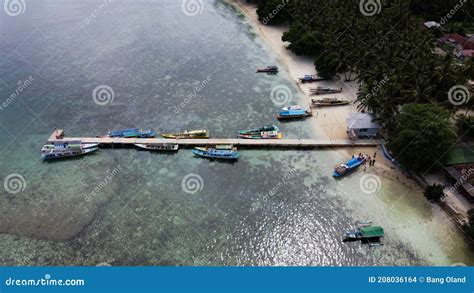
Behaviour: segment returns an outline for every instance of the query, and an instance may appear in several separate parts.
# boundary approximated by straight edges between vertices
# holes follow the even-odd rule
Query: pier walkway
[[[384,141],[379,139],[361,140],[339,139],[334,140],[316,139],[250,139],[228,138],[193,139],[176,139],[154,138],[123,138],[101,137],[65,137],[63,130],[55,130],[48,139],[48,143],[64,142],[69,141],[82,141],[82,143],[97,143],[101,145],[124,145],[143,144],[150,143],[154,144],[161,143],[177,143],[181,147],[188,147],[212,145],[220,145],[229,144],[242,147],[252,147],[256,148],[260,147],[301,148],[343,147],[375,147],[381,145]]]

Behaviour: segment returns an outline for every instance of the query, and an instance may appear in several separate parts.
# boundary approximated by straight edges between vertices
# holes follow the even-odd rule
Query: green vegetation
[[[438,184],[432,184],[434,185],[427,186],[427,187],[424,192],[425,197],[429,200],[435,202],[439,202],[446,197],[443,190],[443,186]]]
[[[441,30],[424,28],[422,24],[425,20],[441,21],[449,13],[456,10],[445,22],[442,34],[451,32],[451,28],[470,28],[474,12],[474,2],[469,2],[460,5],[458,0],[431,1],[415,0],[389,0],[381,1],[380,11],[371,16],[366,16],[361,12],[360,1],[346,0],[331,1],[319,0],[292,0],[282,8],[282,1],[268,0],[256,0],[259,8],[258,13],[261,20],[267,19],[266,23],[285,23],[289,25],[289,31],[285,32],[282,39],[291,43],[288,48],[296,54],[312,56],[319,76],[329,78],[339,74],[346,80],[356,79],[361,85],[357,98],[359,110],[374,112],[388,135],[389,147],[397,159],[408,167],[417,172],[425,171],[442,158],[447,150],[454,142],[453,109],[459,106],[449,102],[448,93],[453,86],[466,84],[469,78],[474,79],[474,68],[472,59],[462,63],[451,55],[438,55],[435,51],[436,42],[435,33],[439,34]],[[271,22],[268,17],[280,3],[277,15],[271,14]]]
[[[450,120],[451,112],[432,104],[407,104],[400,113],[394,118],[393,129],[389,131],[390,140],[388,145],[394,154],[397,154],[396,158],[404,165],[416,172],[423,172],[435,167],[441,156],[446,154],[455,141],[455,135]]]

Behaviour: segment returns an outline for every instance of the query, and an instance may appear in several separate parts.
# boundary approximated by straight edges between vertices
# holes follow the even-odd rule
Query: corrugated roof
[[[346,120],[347,125],[349,129],[374,129],[372,128],[379,129],[383,127],[379,124],[380,123],[375,122],[375,117],[373,114],[369,113],[350,113],[348,118]]]

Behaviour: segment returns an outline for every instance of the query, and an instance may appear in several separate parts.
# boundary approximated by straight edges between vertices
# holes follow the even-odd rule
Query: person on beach
[[[376,156],[376,153],[374,153],[373,157],[375,160]]]
[[[375,166],[375,158],[372,162],[372,166]]]

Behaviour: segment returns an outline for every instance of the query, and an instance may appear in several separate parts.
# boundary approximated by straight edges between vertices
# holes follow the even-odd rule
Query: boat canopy
[[[380,237],[384,236],[384,229],[380,226],[368,226],[370,227],[366,227],[360,228],[360,231],[365,238],[376,237]]]

